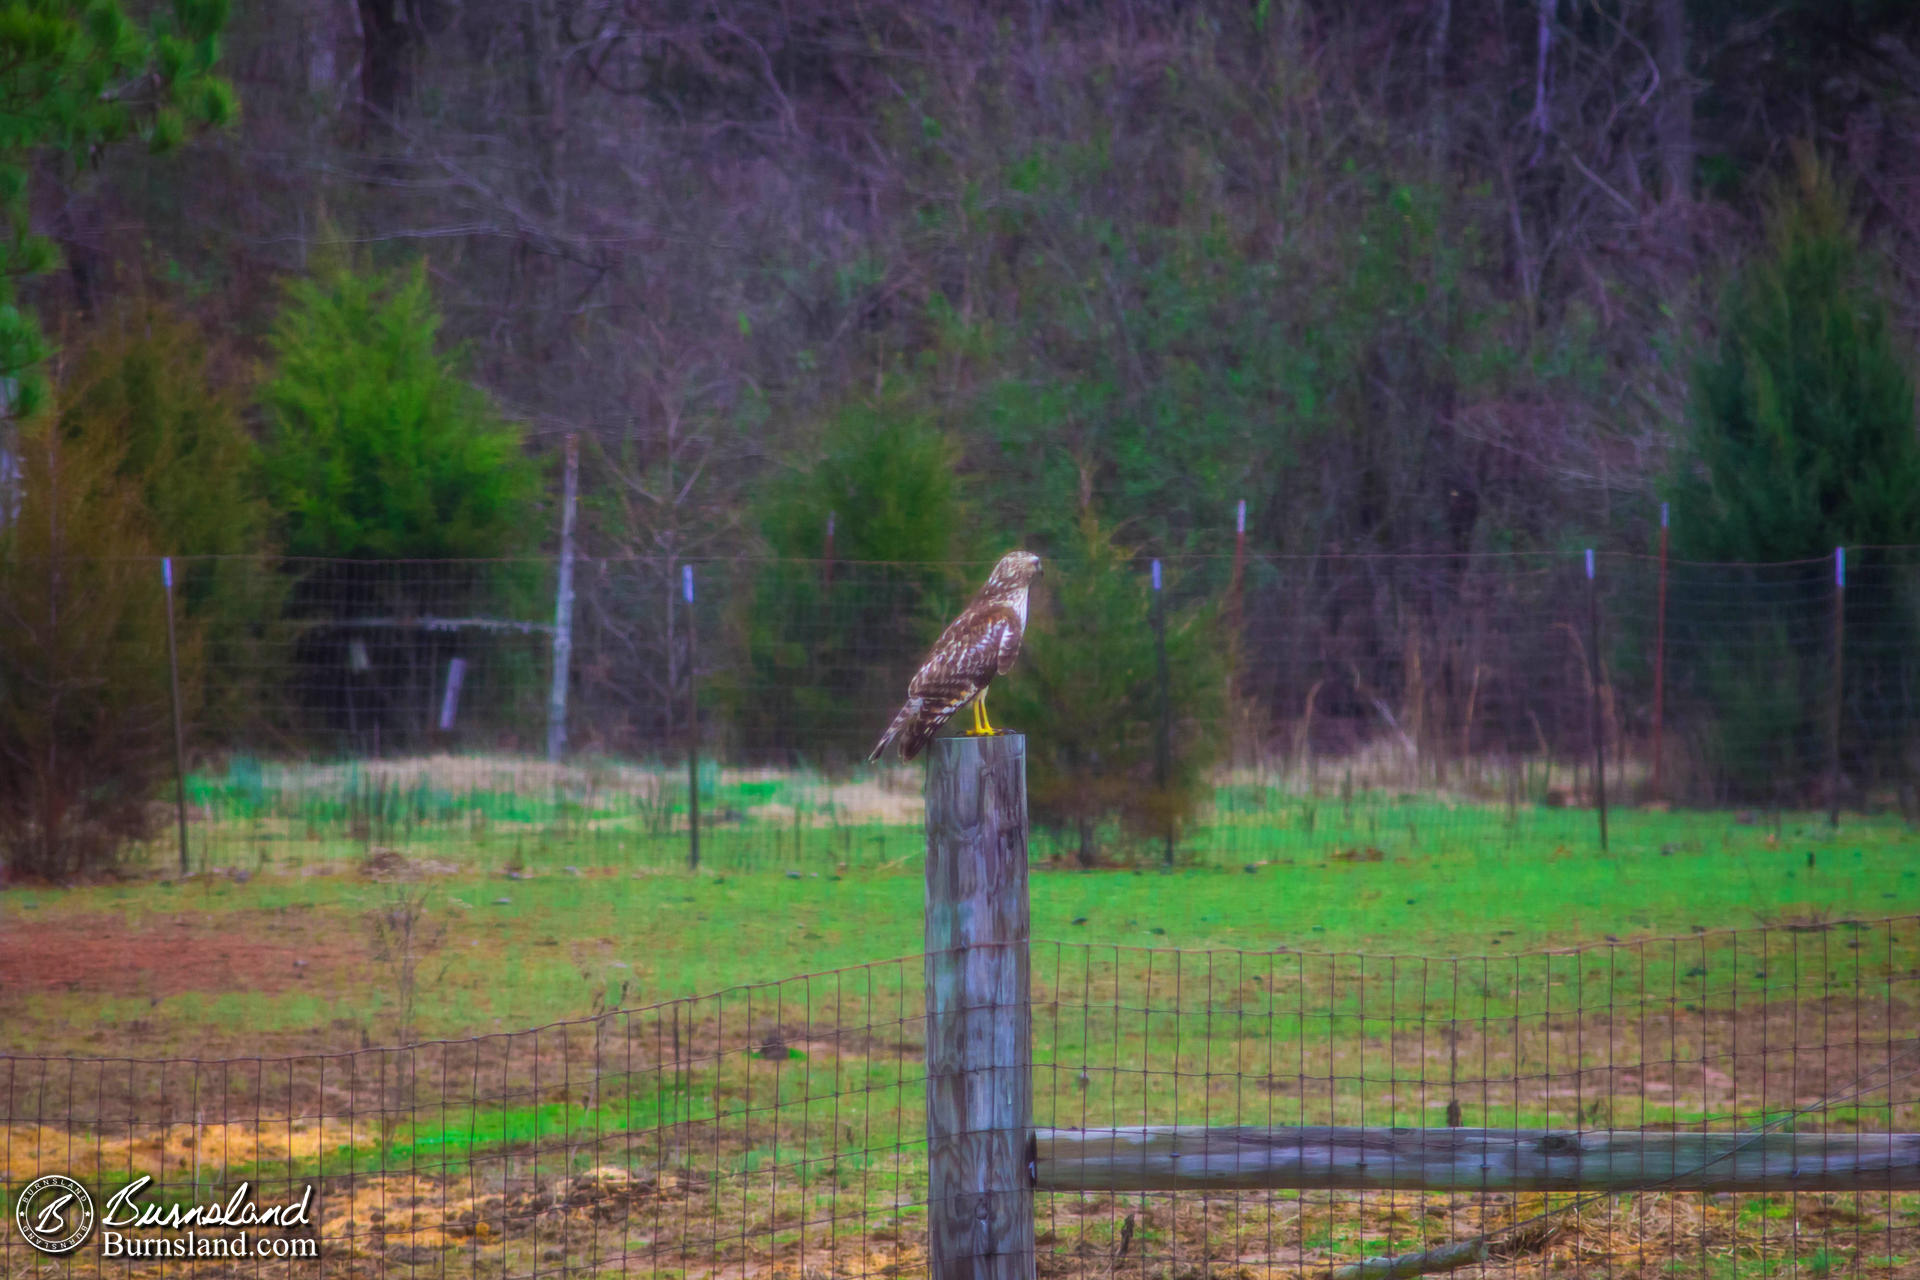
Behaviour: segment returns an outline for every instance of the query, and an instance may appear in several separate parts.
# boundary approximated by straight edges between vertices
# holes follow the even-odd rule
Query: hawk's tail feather
[[[924,703],[924,698],[909,697],[896,714],[889,726],[867,758],[869,762],[876,762],[889,746],[893,744],[920,714]],[[903,751],[903,757],[910,760],[916,751]]]
[[[922,696],[909,697],[868,757],[869,762],[877,761],[887,748],[898,740],[900,747],[900,759],[910,761],[919,755],[940,729],[960,707],[975,695],[977,691],[958,696],[949,696],[932,699]]]
[[[950,711],[946,714],[933,715],[923,714],[907,726],[901,738],[901,759],[910,761],[922,752],[951,714]]]

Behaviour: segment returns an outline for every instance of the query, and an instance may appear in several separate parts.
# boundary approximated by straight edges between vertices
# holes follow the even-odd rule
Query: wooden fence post
[[[1028,879],[1028,827],[1023,735],[936,738],[928,754],[925,949],[930,1264],[933,1280],[1033,1280],[1035,1273]]]

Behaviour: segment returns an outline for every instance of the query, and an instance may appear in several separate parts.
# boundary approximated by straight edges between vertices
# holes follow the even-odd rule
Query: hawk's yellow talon
[[[984,691],[968,703],[972,723],[964,736],[992,736],[996,733],[986,715],[984,704]]]

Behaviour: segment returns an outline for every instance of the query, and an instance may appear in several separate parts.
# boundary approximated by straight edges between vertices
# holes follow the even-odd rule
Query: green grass
[[[1249,864],[1079,871],[1039,864],[1032,880],[1033,933],[1038,939],[1145,947],[1495,957],[1536,948],[1797,921],[1880,916],[1920,909],[1914,844],[1887,824],[1799,825],[1778,842],[1771,831],[1708,816],[1644,814],[1627,823],[1610,853],[1557,841],[1519,845],[1438,839],[1373,861],[1327,856]],[[918,953],[922,942],[919,866],[839,871],[823,858],[811,868],[750,872],[560,869],[573,851],[566,836],[551,837],[539,859],[505,857],[498,842],[436,845],[414,853],[473,868],[426,881],[427,910],[446,930],[443,944],[421,971],[418,1030],[439,1036],[503,1030],[585,1015],[624,985],[626,1006]],[[389,1039],[396,999],[368,951],[364,918],[394,891],[358,877],[343,846],[294,874],[135,881],[73,889],[11,889],[0,908],[20,924],[104,916],[120,934],[153,933],[183,917],[239,936],[273,940],[294,923],[361,961],[348,988],[173,995],[160,1001],[44,992],[25,1001],[38,1039],[57,1026],[192,1028],[195,1034],[286,1032],[344,1019]],[[918,833],[894,829],[884,838],[910,848]],[[46,1047],[13,1036],[12,1049]]]
[[[262,870],[356,858],[372,846],[473,866],[667,868],[686,865],[690,851],[686,779],[682,769],[664,764],[589,764],[558,771],[537,764],[489,757],[324,765],[268,765],[241,757],[219,774],[191,776],[187,792],[199,816],[194,856],[204,864]],[[1373,787],[1307,795],[1291,784],[1234,782],[1215,787],[1211,802],[1178,837],[1176,862],[1237,868],[1249,862],[1440,855],[1463,848],[1527,859],[1547,854],[1600,852],[1594,812],[1537,803],[1493,804]],[[846,778],[803,769],[773,773],[721,769],[709,762],[701,767],[700,862],[715,871],[822,870],[904,866],[919,856],[922,843],[909,779],[898,773],[862,770]],[[1848,816],[1837,834],[1819,814],[1778,811],[1660,811],[1615,807],[1609,818],[1609,852],[1625,855],[1744,849],[1814,851],[1835,846],[1920,848],[1920,835],[1895,816]],[[1103,862],[1159,863],[1161,842],[1108,827],[1097,834]],[[1039,860],[1070,859],[1078,842],[1036,827],[1031,847]],[[157,861],[172,856],[170,843],[154,851]]]
[[[919,831],[901,824],[804,827],[798,845],[769,845],[774,826],[735,821],[704,833],[702,871],[681,865],[686,833],[548,813],[501,804],[468,832],[434,821],[350,838],[319,821],[311,840],[274,818],[215,827],[207,862],[255,873],[172,878],[163,847],[145,877],[66,890],[14,888],[0,896],[0,927],[124,939],[158,964],[211,938],[262,949],[272,965],[312,959],[301,981],[148,995],[131,991],[0,990],[0,1046],[11,1052],[215,1058],[357,1049],[402,1040],[397,971],[374,955],[367,918],[418,895],[439,938],[421,951],[411,1038],[484,1036],[624,1009],[613,1019],[520,1037],[498,1052],[458,1046],[354,1055],[356,1079],[380,1082],[351,1112],[373,1118],[317,1151],[243,1167],[194,1164],[168,1191],[188,1201],[243,1177],[276,1184],[346,1174],[404,1174],[497,1187],[536,1185],[604,1163],[705,1170],[700,1202],[774,1223],[795,1195],[837,1197],[839,1214],[909,1216],[895,1199],[924,1197],[918,958],[923,936]],[[1075,870],[1042,842],[1032,877],[1036,1117],[1042,1123],[1442,1123],[1445,1033],[1458,1035],[1469,1125],[1747,1124],[1779,1098],[1687,1077],[1664,1097],[1600,1069],[1728,1052],[1738,1025],[1769,1002],[1853,1025],[1818,999],[1859,989],[1904,1026],[1920,961],[1920,931],[1847,923],[1920,910],[1913,834],[1886,820],[1744,822],[1729,814],[1618,813],[1609,852],[1596,849],[1588,813],[1467,808],[1377,796],[1367,804],[1256,808],[1243,794],[1181,863]],[[239,1115],[256,1114],[251,1078],[201,1069],[188,1080],[158,1069],[159,1091],[240,1089]],[[1912,1127],[1914,1108],[1870,1095],[1819,1123]],[[376,884],[358,869],[373,846],[436,864],[421,880]],[[302,1057],[285,1068],[285,1092],[341,1079],[342,1063]],[[1358,1223],[1326,1241],[1348,1254],[1401,1249]],[[770,1026],[808,1047],[756,1052]],[[660,1009],[661,1002],[751,983],[776,983]],[[684,1034],[689,1060],[668,1072],[657,1065]],[[1773,1209],[1753,1200],[1741,1230],[1756,1233]]]
[[[1595,1007],[1596,992],[1647,990],[1681,1016],[1773,997],[1880,982],[1915,962],[1907,934],[1849,930],[1701,938],[1701,932],[1864,919],[1920,910],[1915,838],[1895,821],[1847,820],[1837,831],[1810,817],[1754,825],[1726,813],[1616,813],[1610,851],[1595,848],[1588,814],[1546,809],[1519,812],[1377,797],[1364,805],[1271,803],[1241,788],[1218,816],[1234,848],[1272,855],[1080,871],[1064,860],[1037,858],[1031,884],[1034,937],[1068,949],[1037,948],[1035,971],[1067,993],[1039,1049],[1059,1106],[1089,1105],[1117,1116],[1213,1106],[1206,1089],[1178,1098],[1180,1072],[1270,1073],[1275,1045],[1313,1044],[1323,1070],[1367,1069],[1340,1059],[1364,1024],[1407,1034],[1446,1018],[1542,1020]],[[571,827],[503,832],[494,820],[541,810],[502,802],[479,831],[421,827],[404,852],[438,865],[423,881],[389,886],[357,874],[372,839],[284,840],[295,855],[248,861],[217,839],[208,861],[259,874],[169,879],[163,849],[148,877],[72,889],[14,888],[0,898],[8,926],[84,929],[153,944],[157,964],[181,938],[210,936],[264,946],[283,971],[261,989],[0,992],[4,1047],[13,1052],[147,1056],[288,1053],[503,1032],[811,973],[855,968],[881,1017],[909,1020],[918,1009],[919,961],[863,971],[855,967],[921,951],[920,833],[903,825],[809,829],[818,845],[758,870],[685,868],[653,851],[610,865],[610,849],[684,846],[685,833]],[[398,971],[374,956],[367,918],[419,894],[437,941],[420,952],[412,1022],[403,1024]],[[716,1018],[830,1020],[824,979],[711,1002]],[[354,1159],[393,1160],[413,1151],[512,1146],[539,1114],[467,1120],[463,1140],[414,1133]],[[1481,1123],[1538,1123],[1550,1118],[1539,1099],[1483,1097]],[[1640,1098],[1632,1122],[1698,1121],[1712,1112],[1695,1102]],[[702,840],[722,868],[765,832],[720,828]],[[871,1089],[909,1089],[895,1062],[874,1062]],[[1579,956],[1514,957],[1579,944],[1604,944]],[[1085,1067],[1107,1074],[1075,1095],[1071,1079]],[[310,973],[289,984],[284,967],[311,956]],[[777,797],[787,783],[741,784]],[[1636,939],[1682,938],[1635,951]]]

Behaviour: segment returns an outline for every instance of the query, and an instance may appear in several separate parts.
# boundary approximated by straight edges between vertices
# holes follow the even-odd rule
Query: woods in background
[[[978,560],[1022,542],[1052,560],[1219,555],[1245,499],[1250,546],[1268,555],[1649,550],[1661,500],[1674,503],[1677,556],[1742,561],[1828,556],[1834,544],[1919,542],[1911,362],[1920,288],[1920,12],[1896,0],[1756,6],[1731,0],[1429,0],[1385,9],[1328,2],[1047,4],[465,0],[178,5],[142,28],[106,1],[32,0],[0,39],[42,52],[0,165],[15,176],[0,364],[12,413],[0,435],[0,574],[47,553],[11,514],[88,493],[131,514],[95,522],[123,553],[482,558],[553,551],[560,442],[583,441],[579,687],[598,718],[574,741],[630,753],[677,740],[701,658],[687,648],[681,565],[772,554],[705,627],[710,712],[763,752],[809,753],[808,732],[846,729],[874,683],[898,682]],[[1196,559],[1170,584],[1176,649],[1195,626],[1243,666],[1234,721],[1259,749],[1312,743],[1314,717],[1446,700],[1421,721],[1452,740],[1487,726],[1474,619],[1498,589],[1470,572],[1253,575],[1227,615],[1227,559]],[[183,604],[191,651],[224,669],[266,670],[271,648],[342,724],[427,726],[439,645],[313,625],[349,607],[384,617],[540,606],[544,583],[480,569],[428,599],[396,573],[369,600],[286,558],[275,582],[194,581]],[[1780,760],[1727,744],[1814,740],[1824,633],[1779,638],[1799,658],[1751,654],[1673,673],[1697,700],[1702,795],[1764,791]],[[1913,717],[1902,648],[1914,607],[1904,595],[1847,604],[1864,663],[1848,714]],[[63,448],[101,477],[57,496],[30,490]],[[194,711],[206,729],[244,718],[215,682]],[[835,560],[911,562],[881,584],[832,572]],[[1552,736],[1514,709],[1502,748]],[[1136,609],[1094,589],[1076,608]],[[1882,733],[1898,758],[1911,726]]]

